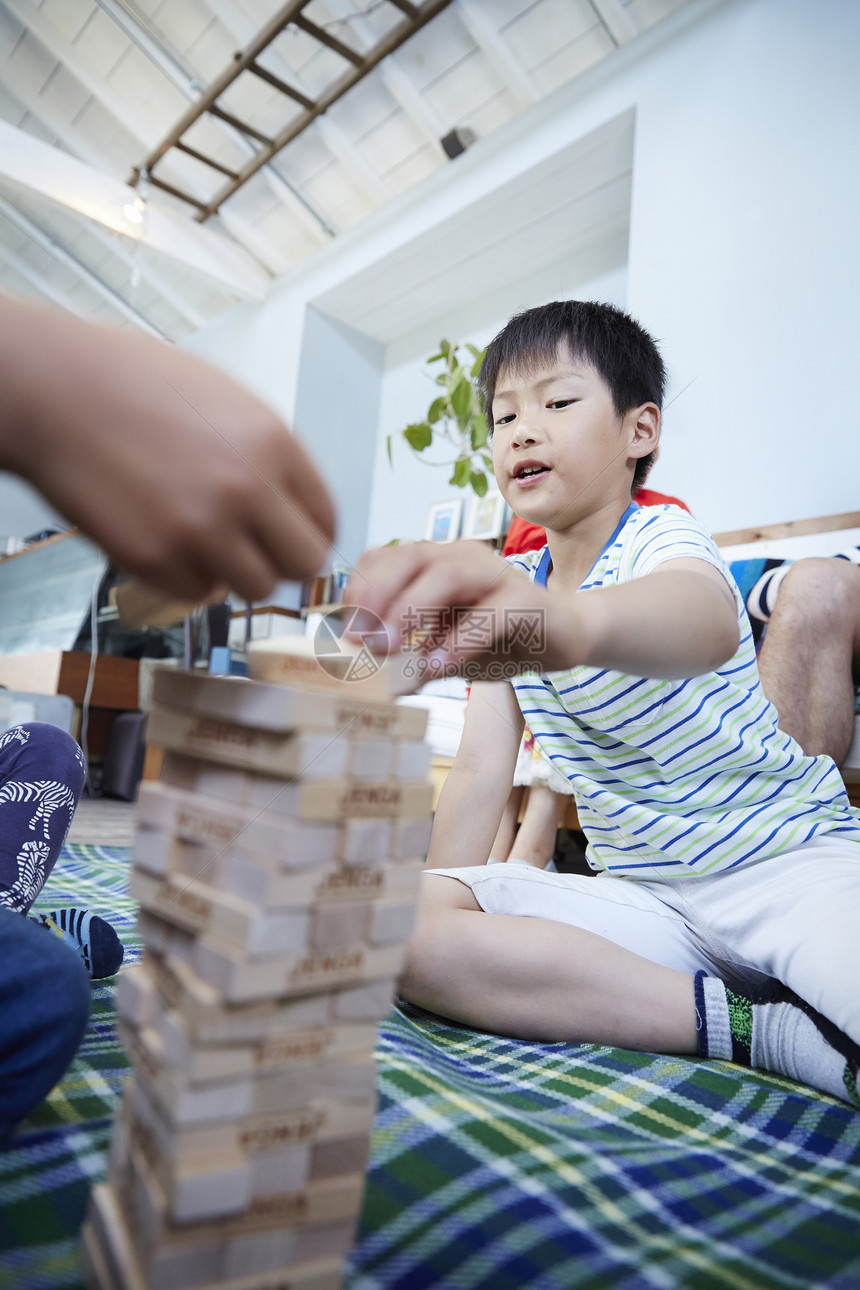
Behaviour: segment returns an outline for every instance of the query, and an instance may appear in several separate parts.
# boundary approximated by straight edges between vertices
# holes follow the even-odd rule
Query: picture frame
[[[432,504],[429,508],[425,528],[425,540],[437,542],[453,542],[459,535],[463,504],[462,498],[458,497]]]
[[[480,498],[476,494],[470,498],[462,536],[467,539],[490,540],[497,539],[504,532],[507,506],[501,493],[493,491]]]

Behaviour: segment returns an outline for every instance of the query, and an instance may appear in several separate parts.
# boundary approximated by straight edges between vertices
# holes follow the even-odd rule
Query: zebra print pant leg
[[[47,879],[62,847],[85,781],[85,764],[80,748],[67,733],[51,725],[35,722],[14,727],[0,736],[0,904],[20,913],[26,913]]]

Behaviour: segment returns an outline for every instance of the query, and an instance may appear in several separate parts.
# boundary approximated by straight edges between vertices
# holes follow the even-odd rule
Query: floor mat
[[[780,1079],[741,1072],[727,1064],[662,1057],[590,1045],[532,1045],[469,1031],[405,1005],[391,1012],[380,1030],[379,1104],[358,1243],[350,1261],[346,1290],[573,1290],[577,1287],[675,1290],[856,1289],[860,1284],[860,1114]],[[92,1021],[83,1045],[64,1081],[20,1128],[11,1147],[0,1155],[0,1287],[18,1290],[79,1290],[77,1240],[90,1186],[103,1176],[110,1124],[127,1061],[114,1036],[113,982],[94,985]],[[132,903],[127,896],[128,850],[76,845],[65,848],[38,906],[84,905],[107,917],[121,934],[129,963],[139,955]]]

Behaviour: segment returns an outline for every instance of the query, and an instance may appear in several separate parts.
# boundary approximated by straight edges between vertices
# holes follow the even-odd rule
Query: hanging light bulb
[[[132,202],[125,204],[123,210],[126,217],[132,224],[141,224],[143,221],[146,205],[145,201],[141,195],[136,193]]]

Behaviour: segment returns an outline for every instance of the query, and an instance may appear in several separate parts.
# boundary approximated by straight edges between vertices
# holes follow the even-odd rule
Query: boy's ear
[[[627,454],[634,458],[642,458],[657,450],[660,436],[661,412],[655,403],[646,403],[628,413],[628,429],[631,435]]]

